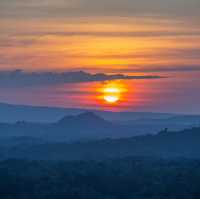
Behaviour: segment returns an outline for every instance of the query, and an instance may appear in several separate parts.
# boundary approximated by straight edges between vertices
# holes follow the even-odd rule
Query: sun
[[[103,105],[122,106],[122,102],[123,104],[126,100],[126,93],[128,92],[127,85],[122,81],[116,80],[114,81],[110,81],[102,83],[104,84],[99,84],[99,88],[98,86],[97,91],[100,94],[96,96],[99,101],[99,103]]]
[[[119,88],[116,86],[107,85],[103,90],[103,99],[108,103],[115,103],[119,101],[120,99],[120,95],[121,93],[120,88]]]
[[[119,97],[118,96],[110,95],[105,95],[104,98],[105,101],[109,103],[117,103],[115,102],[119,101]]]

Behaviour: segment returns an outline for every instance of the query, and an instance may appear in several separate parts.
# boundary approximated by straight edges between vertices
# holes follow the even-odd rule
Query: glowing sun
[[[117,96],[113,96],[115,95],[111,96],[113,95],[105,95],[104,98],[105,101],[109,103],[114,103],[118,101],[119,101],[119,97]]]
[[[119,88],[115,87],[106,87],[105,89],[104,87],[103,94],[104,92],[103,99],[108,103],[115,103],[120,100],[120,93],[121,93]]]

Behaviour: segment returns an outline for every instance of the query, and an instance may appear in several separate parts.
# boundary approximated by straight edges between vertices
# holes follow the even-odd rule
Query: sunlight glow
[[[104,91],[106,93],[120,93],[120,92],[119,88],[111,87],[107,87],[109,88],[105,88]]]

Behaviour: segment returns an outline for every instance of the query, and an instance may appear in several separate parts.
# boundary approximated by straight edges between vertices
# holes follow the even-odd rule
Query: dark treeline
[[[9,160],[0,162],[0,198],[3,199],[86,199],[200,199],[200,191],[199,187],[200,183],[200,160],[166,160],[146,158],[138,158],[130,158],[113,160],[101,161],[57,162],[41,161]]]

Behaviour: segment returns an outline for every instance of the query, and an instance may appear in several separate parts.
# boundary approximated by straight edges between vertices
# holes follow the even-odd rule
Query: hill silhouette
[[[99,116],[92,112],[88,112],[90,111],[86,112],[80,114],[76,116],[66,116],[64,117],[60,120],[59,120],[57,124],[62,125],[74,125],[74,123],[77,127],[77,123],[79,125],[92,125],[90,126],[99,125],[103,125],[101,126],[107,125],[111,125],[111,122],[109,122],[105,120]]]
[[[48,141],[73,141],[88,140],[92,140],[110,138],[131,137],[140,134],[133,130],[132,126],[126,125],[122,125],[110,122],[91,112],[86,112],[78,115],[66,116],[54,123],[34,123],[22,121],[23,122],[17,122],[14,124],[4,123],[0,123],[0,133],[1,131],[0,137],[19,136],[27,136],[45,139]]]
[[[123,121],[139,119],[145,118],[148,119],[162,119],[176,116],[176,114],[163,113],[141,112],[118,112],[104,111],[92,110],[73,108],[66,108],[50,107],[36,106],[20,105],[16,105],[4,103],[0,103],[0,122],[14,123],[18,121],[22,121],[25,120],[31,122],[47,122],[49,123],[58,121],[61,118],[66,116],[67,115],[77,115],[86,112],[92,112],[98,115],[107,120],[119,121]]]

